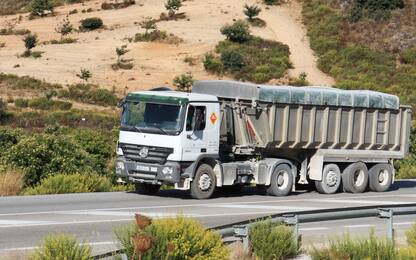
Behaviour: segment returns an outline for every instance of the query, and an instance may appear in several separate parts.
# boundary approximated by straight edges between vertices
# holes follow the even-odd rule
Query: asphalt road
[[[162,191],[156,196],[147,196],[123,192],[33,196],[4,197],[0,199],[0,256],[16,251],[29,250],[37,246],[42,238],[49,233],[68,233],[73,234],[81,240],[92,245],[96,253],[116,248],[114,230],[115,228],[127,225],[132,222],[134,214],[138,213],[153,217],[167,217],[180,214],[197,218],[203,224],[208,227],[218,226],[276,213],[333,208],[342,208],[362,206],[410,203],[416,203],[416,180],[396,182],[391,191],[383,193],[376,193],[370,192],[359,194],[350,194],[342,193],[331,195],[322,195],[315,192],[298,192],[288,197],[273,197],[256,194],[255,189],[249,188],[244,189],[240,195],[219,195],[213,199],[201,201],[190,199],[186,192],[178,191]],[[304,245],[309,245],[313,243],[322,243],[330,237],[347,232],[353,235],[367,235],[370,229],[374,229],[376,234],[381,236],[385,234],[385,221],[374,218],[365,219],[345,220],[326,222],[302,224],[300,228]],[[396,236],[399,241],[404,241],[404,231],[410,227],[416,220],[416,215],[408,216],[394,217]]]

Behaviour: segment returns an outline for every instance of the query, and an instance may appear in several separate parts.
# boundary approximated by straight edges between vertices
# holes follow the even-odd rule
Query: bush
[[[4,115],[6,113],[7,107],[7,103],[0,98],[0,117]]]
[[[410,230],[407,231],[406,234],[407,241],[410,246],[416,248],[416,223],[415,223]]]
[[[174,78],[173,83],[173,84],[177,89],[179,91],[190,92],[192,85],[194,81],[193,76],[191,73],[186,73],[188,74],[183,74]]]
[[[29,105],[29,101],[26,99],[19,98],[14,101],[14,105],[19,108],[27,108]]]
[[[53,175],[41,180],[40,184],[36,186],[28,188],[24,192],[25,195],[32,195],[55,194],[78,193],[93,192],[108,192],[112,190],[112,184],[110,180],[106,177],[95,174],[81,174],[77,173],[68,175],[62,174]]]
[[[68,235],[61,234],[59,235],[49,235],[44,238],[39,248],[35,250],[35,251],[31,257],[31,259],[36,260],[68,259],[87,260],[92,259],[91,252],[92,250],[90,246],[85,244],[80,245],[78,241],[72,236]]]
[[[224,68],[222,61],[214,56],[212,53],[207,53],[204,58],[203,62],[205,70],[216,73],[222,73]]]
[[[254,19],[256,17],[260,14],[261,10],[261,8],[255,5],[252,5],[250,6],[246,4],[244,6],[244,13],[248,18],[250,22],[251,20],[251,23]]]
[[[166,32],[165,31],[161,31],[157,29],[147,33],[138,33],[135,35],[134,42],[151,42],[165,40],[168,36]]]
[[[53,100],[49,99],[45,97],[40,97],[42,98],[35,98],[28,101],[28,105],[30,108],[44,110],[52,110],[50,109],[57,110],[70,110],[72,107],[72,103],[63,101]]]
[[[88,84],[78,84],[74,85],[68,86],[68,90],[62,90],[58,92],[58,97],[62,98],[66,98],[86,103],[105,106],[114,106],[118,103],[118,99],[116,95],[110,91],[105,89],[101,89],[94,85]]]
[[[259,83],[263,83],[275,78],[281,78],[287,71],[292,66],[289,59],[289,54],[290,54],[288,46],[281,43],[262,39],[257,37],[253,37],[248,41],[244,43],[238,43],[226,40],[219,43],[216,48],[216,52],[220,55],[220,60],[210,53],[206,54],[204,62],[204,67],[209,71],[219,72],[223,71],[229,73],[239,80],[245,80]]]
[[[8,149],[15,145],[20,141],[23,136],[23,132],[19,129],[0,128],[0,148],[1,146],[0,152],[0,156],[5,153],[6,153]]]
[[[263,0],[263,2],[267,5],[274,5],[281,4],[281,0]]]
[[[372,232],[370,238],[365,240],[353,239],[347,235],[342,238],[335,241],[331,241],[329,248],[319,249],[314,248],[311,253],[312,260],[329,259],[380,259],[393,260],[398,259],[397,252],[395,248],[393,243],[385,240],[377,239]]]
[[[70,137],[62,135],[35,134],[24,138],[17,144],[11,147],[3,156],[4,160],[6,164],[21,170],[25,173],[25,185],[34,185],[47,176],[54,174],[63,173],[90,172],[94,171],[98,172],[102,172],[106,169],[100,169],[94,157],[86,151]]]
[[[105,2],[101,4],[101,8],[104,10],[119,9],[126,8],[130,6],[135,4],[135,0],[124,0],[121,2],[109,3]]]
[[[400,8],[404,8],[404,4],[403,0],[355,0],[351,9],[349,20],[352,22],[356,22],[360,20],[363,16],[371,18],[377,20],[390,18],[391,11]]]
[[[147,226],[150,221],[138,221],[143,229],[141,229],[137,226],[132,226],[128,228],[118,230],[116,234],[128,257],[128,259],[139,259],[138,254],[133,258],[134,250],[133,237],[140,238],[147,238],[153,242],[150,249],[142,255],[141,259],[145,260],[162,259],[228,259],[228,251],[224,245],[220,236],[213,231],[207,230],[198,222],[192,219],[179,216],[171,219],[159,219],[151,221],[151,225]]]
[[[20,194],[23,188],[24,182],[24,174],[20,171],[3,166],[0,165],[0,196],[12,196]]]
[[[31,14],[37,16],[44,16],[46,11],[53,12],[53,7],[49,0],[33,0],[30,7]]]
[[[1,84],[8,88],[15,90],[24,90],[42,92],[53,89],[58,89],[62,88],[62,86],[58,84],[51,84],[34,78],[29,76],[16,76],[18,75],[0,73],[0,84]]]
[[[416,48],[411,48],[404,50],[401,54],[401,62],[405,63],[406,64],[416,65]]]
[[[173,17],[178,10],[179,10],[182,5],[182,0],[167,0],[165,7],[168,12],[169,16]]]
[[[35,47],[36,47],[37,43],[38,43],[38,39],[36,34],[29,34],[25,36],[23,40],[25,45],[26,50],[29,51]]]
[[[256,256],[260,259],[286,259],[295,257],[298,253],[298,249],[295,237],[292,228],[279,223],[275,224],[269,220],[256,223],[250,228],[250,239],[253,250]]]
[[[87,18],[83,20],[81,20],[81,24],[80,29],[82,31],[92,31],[100,28],[103,27],[103,23],[102,19],[95,17],[91,18]]]
[[[221,33],[227,37],[227,39],[233,42],[243,43],[251,39],[251,37],[249,28],[248,24],[244,21],[243,20],[239,20],[234,23],[234,24],[230,25],[226,25],[221,28]]]

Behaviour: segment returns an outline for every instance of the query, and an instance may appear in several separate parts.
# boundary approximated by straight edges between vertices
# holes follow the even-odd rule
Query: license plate
[[[150,167],[148,166],[137,165],[136,168],[137,171],[146,171],[146,172],[150,171]]]

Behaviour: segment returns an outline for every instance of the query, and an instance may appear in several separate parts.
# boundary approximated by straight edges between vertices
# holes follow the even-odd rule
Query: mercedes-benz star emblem
[[[142,147],[144,148],[141,148],[139,153],[140,157],[145,158],[148,156],[148,151],[149,151],[147,147]]]

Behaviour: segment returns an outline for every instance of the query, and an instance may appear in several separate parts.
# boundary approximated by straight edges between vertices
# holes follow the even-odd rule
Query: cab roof
[[[161,91],[142,91],[132,92],[127,95],[127,100],[149,100],[154,99],[158,100],[162,102],[165,101],[168,103],[177,103],[182,104],[180,103],[197,102],[199,101],[204,102],[218,102],[218,98],[216,96],[207,94],[190,93],[167,90],[163,90]]]

